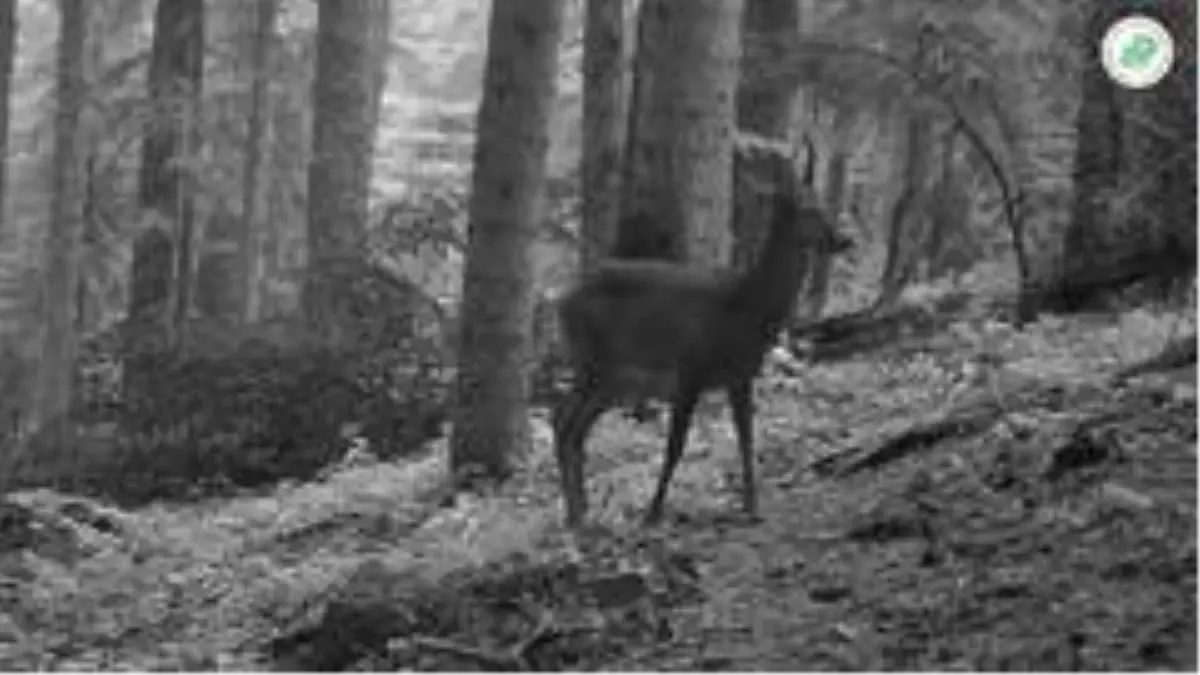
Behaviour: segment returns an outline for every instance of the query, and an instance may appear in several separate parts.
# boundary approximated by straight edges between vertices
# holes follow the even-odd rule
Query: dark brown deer
[[[646,525],[660,521],[670,482],[682,456],[697,401],[706,390],[723,389],[731,408],[743,470],[743,510],[754,520],[758,514],[753,442],[753,381],[760,371],[766,351],[789,316],[796,295],[806,276],[808,256],[814,251],[835,252],[850,247],[849,239],[839,236],[827,217],[816,207],[810,193],[803,194],[789,156],[776,153],[768,235],[756,262],[744,271],[716,270],[657,260],[605,260],[559,301],[559,317],[573,372],[572,390],[557,405],[554,416],[556,452],[568,526],[580,525],[587,512],[584,475],[585,443],[592,426],[604,412],[633,400],[658,399],[669,403],[672,411],[664,461],[655,492],[644,518]],[[805,175],[811,180],[811,164]]]

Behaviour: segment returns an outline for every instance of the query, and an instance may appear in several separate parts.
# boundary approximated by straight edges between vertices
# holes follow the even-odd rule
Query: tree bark
[[[83,174],[84,190],[82,247],[85,251],[92,242],[98,241],[103,237],[100,211],[102,196],[98,182],[101,176],[97,169],[103,156],[106,134],[100,119],[100,112],[94,109],[89,112],[86,105],[80,122],[86,131],[84,170]],[[114,39],[114,33],[120,34],[110,24],[115,23],[112,15],[98,9],[94,2],[89,7],[85,28],[86,38],[83,68],[87,91],[92,91],[104,74],[109,42]],[[75,301],[75,322],[77,334],[82,334],[100,322],[103,314],[102,302],[92,288],[86,275],[81,273],[77,278]]]
[[[76,336],[74,332],[74,297],[79,269],[79,253],[83,228],[84,185],[82,171],[84,144],[80,116],[86,94],[83,58],[86,35],[87,8],[83,0],[61,0],[61,28],[57,60],[57,108],[54,131],[54,196],[50,206],[44,293],[42,302],[43,322],[42,346],[37,394],[38,423],[51,425],[52,432],[64,442],[70,423],[66,418],[71,402],[76,349]]]
[[[627,161],[626,181],[632,181],[622,219],[634,213],[655,222],[671,237],[670,258],[705,263],[723,263],[728,246],[733,163],[735,94],[741,63],[740,19],[742,0],[644,0],[639,35],[638,71],[647,71],[653,81],[634,85],[638,109],[631,112],[636,142]]]
[[[747,49],[747,54],[761,55],[761,59],[744,60],[737,92],[737,128],[783,144],[787,141],[791,120],[794,91],[777,77],[768,77],[772,66],[764,59],[773,49]],[[750,265],[757,256],[766,232],[769,215],[766,211],[768,202],[760,198],[747,182],[734,178],[734,213],[731,222],[731,233],[733,241],[733,264],[741,269]],[[798,24],[798,10],[796,0],[746,0],[741,19],[742,38],[748,45],[756,43],[785,42],[795,37]],[[761,161],[756,162],[740,155],[735,160],[735,175],[746,171],[754,183],[769,184],[772,176],[772,167]]]
[[[893,206],[888,234],[885,266],[880,281],[880,293],[875,304],[876,309],[884,308],[897,301],[915,273],[928,236],[929,192],[931,157],[932,123],[921,111],[909,109],[905,112],[904,157],[899,178],[899,193]],[[930,72],[931,56],[937,48],[930,35],[923,31],[918,35],[912,60],[913,66],[918,72]]]
[[[656,135],[650,103],[663,44],[658,39],[655,11],[642,2],[633,23],[636,33],[630,56],[629,94],[621,160],[620,210],[614,244],[609,252],[610,256],[618,258],[645,258],[682,261],[686,256],[687,233],[683,223],[662,221],[652,212],[642,212],[646,207],[654,207],[653,199],[646,198],[647,188],[639,182],[651,171],[638,163],[645,161],[646,150],[643,138]]]
[[[274,37],[278,0],[257,0],[250,69],[252,78],[247,126],[247,139],[243,170],[244,188],[243,192],[239,248],[240,255],[241,307],[241,319],[245,324],[257,320],[260,310],[259,286],[261,279],[262,235],[259,231],[260,178],[265,150],[265,122],[269,113],[267,91],[270,45]]]
[[[125,329],[123,385],[133,418],[146,422],[135,408],[146,401],[155,387],[158,360],[152,353],[179,340],[191,299],[193,218],[193,202],[179,160],[194,149],[198,91],[188,91],[188,85],[197,86],[202,75],[204,0],[159,0],[156,11],[148,81],[149,96],[155,105],[155,120],[143,141],[139,191],[145,227],[133,243],[127,318]]]
[[[1149,280],[1164,294],[1178,282],[1192,278],[1196,264],[1196,159],[1195,136],[1196,115],[1194,3],[1177,0],[1149,5],[1132,1],[1092,5],[1083,38],[1082,100],[1077,120],[1077,142],[1074,171],[1075,194],[1071,220],[1066,229],[1057,263],[1043,282],[1036,307],[1052,311],[1077,312],[1137,281]],[[1106,29],[1118,18],[1135,13],[1148,15],[1165,24],[1175,40],[1174,68],[1163,81],[1144,91],[1124,91],[1111,81],[1100,64],[1097,48]]]
[[[1124,13],[1149,14],[1165,25],[1176,41],[1174,67],[1162,82],[1145,91],[1118,90],[1117,101],[1125,120],[1122,141],[1123,169],[1117,190],[1135,206],[1120,222],[1113,222],[1109,239],[1118,250],[1127,250],[1130,245],[1147,252],[1162,251],[1163,255],[1152,276],[1159,291],[1166,294],[1175,278],[1190,276],[1195,267],[1196,235],[1196,180],[1197,170],[1195,49],[1195,3],[1178,0],[1164,1],[1146,9],[1130,0],[1124,4]]]
[[[391,49],[391,36],[390,29],[392,17],[390,0],[385,0],[373,3],[372,7],[375,13],[372,22],[372,32],[369,38],[370,47],[372,51],[371,58],[374,80],[372,86],[372,93],[370,119],[370,133],[372,139],[376,139],[381,117],[388,78]]]
[[[0,0],[0,234],[6,233],[7,217],[7,184],[9,148],[10,110],[11,84],[14,70],[17,33],[16,0]]]
[[[202,76],[204,0],[159,0],[156,13],[148,85],[157,116],[143,143],[140,179],[141,206],[150,213],[148,230],[135,241],[135,253],[132,265],[129,314],[130,322],[142,328],[163,327],[159,322],[171,319],[177,328],[181,326],[191,300],[193,205],[178,160],[197,145],[194,133],[199,92],[195,90]],[[180,114],[179,100],[189,101]]]
[[[1117,186],[1121,172],[1120,141],[1123,123],[1116,99],[1115,86],[1103,68],[1098,50],[1104,31],[1117,16],[1114,3],[1089,4],[1089,16],[1083,39],[1083,50],[1087,57],[1082,60],[1081,84],[1082,96],[1076,122],[1077,141],[1073,169],[1074,197],[1070,222],[1064,235],[1063,255],[1064,273],[1073,259],[1086,260],[1094,253],[1094,239],[1087,234],[1094,228],[1104,229],[1107,219],[1106,200]],[[1075,304],[1074,291],[1064,285],[1056,291],[1069,306]],[[1063,274],[1063,281],[1069,278],[1070,274]]]
[[[621,174],[621,158],[625,124],[624,0],[587,0],[583,61],[583,116],[581,184],[582,212],[581,237],[581,269],[585,272],[593,267],[598,259],[612,248],[620,218]]]
[[[301,301],[306,318],[327,337],[340,339],[350,317],[344,315],[361,254],[359,248],[367,223],[373,144],[371,131],[377,73],[372,58],[371,38],[375,30],[372,24],[380,14],[376,4],[387,0],[320,0],[318,7],[317,51],[313,96],[314,110],[311,163],[308,174],[308,267]]]
[[[510,473],[511,456],[529,443],[527,411],[529,392],[528,370],[532,354],[531,320],[534,288],[531,252],[539,221],[557,73],[557,58],[564,4],[559,0],[492,3],[482,104],[479,109],[469,216],[468,250],[464,272],[454,427],[451,444],[452,470],[461,485],[477,473],[498,482]]]
[[[202,222],[196,242],[193,305],[205,322],[207,330],[230,330],[243,319],[246,279],[243,263],[243,218],[229,200],[217,200]],[[230,57],[206,62],[209,77],[217,81],[236,83],[238,87],[252,88],[257,6],[256,0],[213,4],[207,18],[206,40],[229,52]],[[249,126],[251,95],[225,95],[208,104],[206,112],[216,123],[230,132],[215,135],[208,143],[208,150],[214,157],[229,158],[244,156],[250,152],[249,134],[238,134]],[[243,173],[232,180],[244,192],[250,178]]]

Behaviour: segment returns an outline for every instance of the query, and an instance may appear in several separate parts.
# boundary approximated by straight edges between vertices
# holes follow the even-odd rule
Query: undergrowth
[[[976,440],[946,441],[953,470],[975,481],[974,463],[992,465],[997,448],[1032,442],[1038,467],[1059,431],[1081,423],[1105,401],[1108,374],[1161,348],[1167,340],[1194,327],[1194,318],[1137,309],[1110,320],[1049,318],[1021,333],[989,320],[957,323],[924,351],[807,366],[799,375],[785,375],[782,362],[759,384],[759,434],[767,502],[767,522],[748,530],[732,529],[722,520],[737,481],[730,424],[722,407],[703,415],[672,491],[673,524],[652,533],[634,528],[660,462],[661,428],[606,417],[591,440],[588,470],[595,525],[585,536],[562,531],[549,428],[540,413],[533,417],[534,441],[516,478],[492,495],[460,495],[451,509],[446,504],[445,449],[439,440],[424,458],[393,463],[351,456],[320,482],[285,481],[268,493],[124,509],[43,488],[10,494],[0,518],[0,637],[4,669],[241,669],[552,668],[612,665],[665,668],[769,667],[785,642],[748,657],[696,647],[715,621],[727,631],[768,631],[732,619],[722,593],[764,593],[745,573],[761,563],[739,562],[738,546],[779,566],[804,565],[814,541],[824,548],[877,512],[903,511],[880,505],[899,475],[889,468],[847,484],[823,483],[806,468],[824,456],[881,440],[973,396],[991,395],[1002,412]],[[790,613],[823,617],[817,597],[855,596],[855,611],[821,628],[787,628],[806,651],[809,668],[847,667],[845,649],[875,656],[851,667],[997,666],[983,656],[975,633],[932,652],[895,652],[896,631],[925,631],[897,614],[868,618],[908,592],[921,594],[917,605],[944,609],[931,577],[914,562],[914,572],[878,572],[877,577],[777,587],[769,597],[808,597]],[[1096,494],[1136,513],[1175,514],[1194,529],[1194,484],[1183,496],[1145,497],[1145,491],[1108,479]],[[952,499],[964,479],[949,480],[918,454],[900,483],[908,485],[924,472],[934,501]],[[1041,384],[1062,391],[1056,409],[1027,408],[1020,392]],[[1188,377],[1162,395],[1194,410],[1195,379]],[[854,554],[842,544],[833,548],[878,566],[907,548]],[[814,575],[855,568],[833,567],[819,554],[808,567]],[[1194,426],[1166,435],[1194,446]],[[1064,516],[1077,519],[1092,528],[1090,507]],[[1010,508],[997,501],[983,515],[996,518]],[[1175,499],[1167,511],[1141,503]],[[1025,533],[1042,542],[1045,524]],[[971,557],[951,550],[952,567]],[[1099,611],[1077,597],[1077,611]],[[1037,569],[1040,557],[1012,569]],[[872,583],[899,585],[886,593]]]

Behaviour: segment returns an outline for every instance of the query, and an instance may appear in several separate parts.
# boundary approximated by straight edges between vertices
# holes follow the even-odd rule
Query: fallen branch
[[[825,456],[810,464],[809,468],[821,476],[847,477],[859,472],[878,468],[902,458],[916,451],[952,438],[967,438],[986,432],[1004,415],[1009,412],[995,392],[988,390],[979,393],[966,403],[949,409],[945,406],[895,434],[870,445],[853,445]]]
[[[533,650],[557,639],[583,632],[592,632],[598,629],[591,627],[560,627],[555,625],[553,613],[543,610],[537,624],[528,637],[505,649],[493,649],[468,645],[439,637],[415,635],[402,638],[394,638],[388,642],[388,651],[422,650],[474,661],[490,671],[507,672],[521,672],[535,670],[529,656]]]

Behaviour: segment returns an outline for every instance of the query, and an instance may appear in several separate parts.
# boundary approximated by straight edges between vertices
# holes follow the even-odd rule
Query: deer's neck
[[[797,293],[803,282],[808,269],[805,258],[807,254],[801,242],[804,235],[801,228],[812,225],[808,211],[803,211],[794,218],[773,217],[770,228],[762,249],[756,259],[739,280],[735,295],[738,302],[758,329],[769,338],[776,333],[790,314]]]

